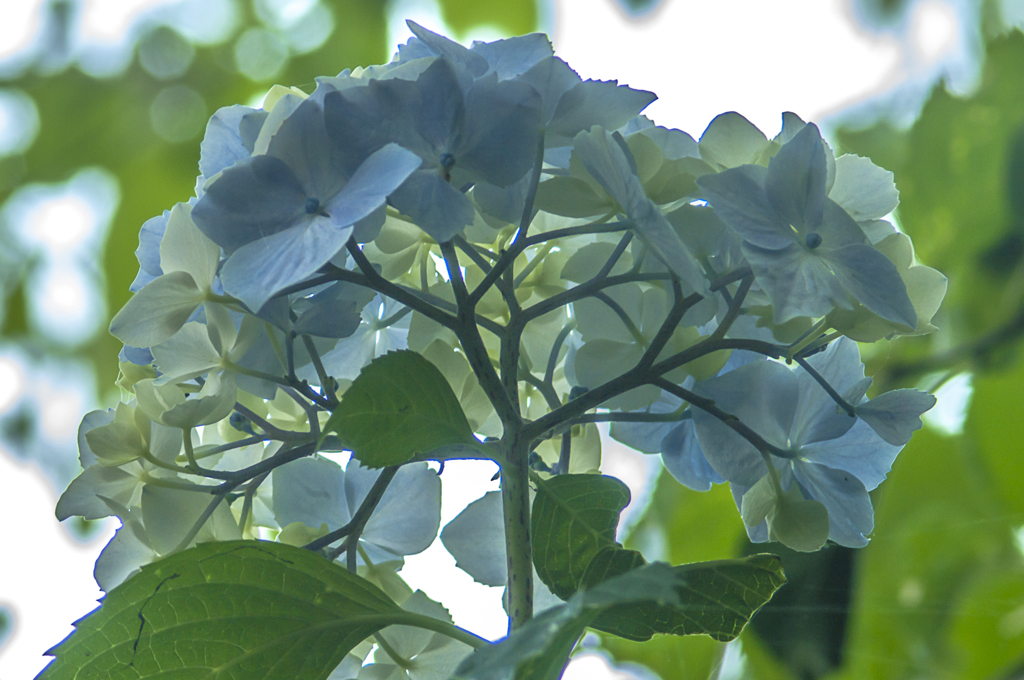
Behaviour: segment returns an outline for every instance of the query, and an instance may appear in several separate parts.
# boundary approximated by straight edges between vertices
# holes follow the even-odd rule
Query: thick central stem
[[[507,590],[509,621],[509,632],[523,625],[533,616],[533,570],[530,531],[530,504],[528,475],[529,441],[521,440],[516,432],[508,440],[507,455],[501,467],[501,485],[508,575]]]

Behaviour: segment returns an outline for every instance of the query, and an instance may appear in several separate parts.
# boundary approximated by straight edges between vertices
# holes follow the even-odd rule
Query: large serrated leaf
[[[335,432],[343,443],[364,466],[375,468],[406,463],[419,455],[444,446],[463,445],[474,447],[478,444],[457,398],[447,381],[438,369],[421,355],[412,351],[402,350],[388,353],[367,365],[345,393],[341,403],[334,411],[325,426],[324,433]]]
[[[555,595],[565,600],[579,589],[583,576],[594,557],[604,548],[615,545],[615,532],[620,513],[630,500],[629,487],[613,477],[594,475],[560,475],[538,484],[532,510],[531,525],[534,542],[534,563],[539,577]]]
[[[49,653],[56,656],[36,680],[138,680],[148,678],[179,678],[217,680],[324,680],[356,644],[403,616],[404,612],[374,585],[313,552],[282,544],[258,541],[210,542],[148,565],[105,596],[101,607],[76,623],[76,630]]]
[[[667,584],[670,576],[668,565],[652,564],[613,579],[594,589],[579,592],[565,603],[546,610],[497,644],[479,649],[458,666],[455,677],[467,680],[556,680],[561,676],[573,647],[589,623],[602,612],[614,606],[640,602],[670,602],[676,597],[673,591]]]
[[[667,604],[647,602],[619,605],[605,611],[590,624],[593,628],[635,641],[647,641],[656,634],[688,635],[705,634],[719,641],[729,641],[736,638],[756,611],[770,600],[775,591],[786,582],[780,557],[769,554],[758,554],[747,558],[690,564],[672,567],[672,585],[679,599],[678,603]],[[594,564],[601,572],[617,558],[623,567],[635,562],[636,552],[621,549],[609,549],[600,554]]]

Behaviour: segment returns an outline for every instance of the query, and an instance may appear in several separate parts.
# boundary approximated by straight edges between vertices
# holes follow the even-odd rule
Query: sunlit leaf
[[[437,368],[416,352],[405,350],[388,353],[367,365],[345,393],[342,402],[334,411],[324,428],[325,432],[336,432],[343,443],[366,467],[380,467],[403,464],[436,448],[456,444],[476,445],[476,440],[458,400],[447,381]]]
[[[39,676],[40,680],[109,680],[155,678],[239,678],[323,680],[357,643],[400,618],[403,611],[375,586],[315,553],[283,544],[249,541],[207,543],[149,565],[107,595],[101,607],[77,623],[75,632],[49,653],[57,657]]]

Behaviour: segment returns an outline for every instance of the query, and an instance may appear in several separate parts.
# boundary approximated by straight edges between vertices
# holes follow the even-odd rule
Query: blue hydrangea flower
[[[398,79],[368,81],[367,85],[324,94],[324,115],[329,129],[355,144],[361,154],[369,154],[393,142],[415,153],[422,163],[390,197],[390,202],[438,242],[448,241],[473,222],[475,210],[465,191],[480,181],[504,187],[519,181],[533,166],[540,133],[540,97],[530,85],[514,80],[499,81],[497,74],[474,79],[472,73],[446,58],[437,58],[414,81]]]
[[[912,328],[917,326],[917,316],[895,264],[870,245],[863,231],[839,205],[827,197],[826,182],[827,171],[824,145],[816,125],[805,125],[770,161],[768,167],[745,165],[701,177],[696,181],[719,217],[743,238],[743,253],[753,269],[758,283],[773,300],[774,321],[780,324],[800,316],[821,317],[838,308],[851,309],[850,296],[884,319]]]
[[[315,100],[306,100],[284,121],[268,145],[267,153],[240,160],[205,185],[205,192],[192,213],[198,227],[229,255],[219,275],[225,291],[241,300],[256,312],[277,292],[312,275],[343,247],[357,224],[383,207],[386,197],[411,174],[421,162],[416,155],[394,144],[385,144],[364,155],[351,139],[326,128],[323,110]]]
[[[828,538],[849,548],[867,545],[866,535],[873,529],[873,513],[868,492],[876,487],[885,477],[903,444],[894,445],[878,434],[866,420],[846,414],[807,371],[771,361],[763,361],[746,364],[737,369],[695,385],[693,392],[712,400],[722,410],[737,417],[777,450],[768,455],[784,492],[799,493],[799,499],[818,501],[828,510]],[[746,439],[716,417],[694,407],[693,421],[699,443],[711,468],[731,483],[739,504],[747,503],[746,494],[754,489],[766,490],[767,463],[761,453]],[[854,395],[859,402],[870,380],[865,378],[856,343],[843,337],[807,361],[840,394]],[[933,397],[911,390],[892,392],[886,399],[907,403],[886,405],[905,415],[896,429],[905,432],[920,426],[920,414],[934,403]],[[767,540],[769,533],[762,513],[748,530],[753,540]]]

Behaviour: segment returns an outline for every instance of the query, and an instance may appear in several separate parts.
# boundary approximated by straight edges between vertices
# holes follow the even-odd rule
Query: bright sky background
[[[972,72],[968,56],[975,38],[963,32],[958,15],[961,0],[923,0],[917,3],[905,25],[880,33],[856,27],[848,0],[718,0],[712,3],[669,0],[643,19],[629,19],[613,0],[557,0],[544,19],[559,54],[585,78],[612,79],[657,93],[660,98],[646,111],[657,123],[685,130],[696,138],[717,113],[738,110],[771,137],[780,129],[782,111],[794,111],[806,120],[823,121],[847,107],[889,98],[901,87],[911,106],[939,72],[952,75],[954,87],[970,87]],[[16,611],[15,632],[0,642],[0,680],[31,678],[47,663],[41,653],[71,632],[70,622],[92,610],[99,593],[90,575],[93,561],[113,532],[113,521],[95,540],[81,545],[52,518],[57,495],[40,470],[0,451],[0,516],[8,518],[0,571],[0,604]],[[117,188],[102,172],[86,170],[58,189],[41,187],[2,209],[22,228],[15,233],[23,245],[43,245],[49,259],[38,285],[50,288],[39,322],[59,332],[62,325],[79,332],[103,313],[101,303],[82,298],[83,256],[98,247],[117,199]],[[409,558],[406,572],[413,587],[421,586],[450,609],[458,623],[487,636],[500,637],[506,624],[499,615],[500,591],[473,583],[437,543],[426,554]],[[41,409],[55,443],[70,447],[80,416],[93,406],[93,389],[86,378],[62,390],[26,371],[27,359],[0,349],[0,415],[20,402]],[[81,49],[94,55],[87,60],[91,70],[114,69],[130,55],[123,46],[142,12],[162,0],[83,0]],[[40,0],[23,0],[0,5],[0,72],[38,32]],[[656,459],[605,448],[606,471],[629,482],[637,499]],[[469,485],[462,497],[446,488],[442,522],[452,519],[465,505],[493,487],[493,465],[463,465]],[[446,32],[432,1],[397,0],[391,34],[393,46],[410,36],[401,20],[411,18],[433,30]],[[5,100],[0,89],[0,153],[19,130],[33,128],[32,110],[17,98]],[[577,659],[566,676],[572,680],[634,677],[612,674],[598,656]],[[231,4],[225,0],[204,0],[201,6],[223,19]],[[214,23],[192,26],[197,40],[215,40]],[[956,424],[958,398],[939,400],[951,414],[944,422]],[[37,364],[30,370],[62,376],[62,367]],[[281,0],[289,12],[311,3],[304,0]],[[432,568],[449,565],[445,579],[432,578]],[[488,40],[498,36],[484,32],[475,37]],[[445,470],[447,481],[457,470]]]

